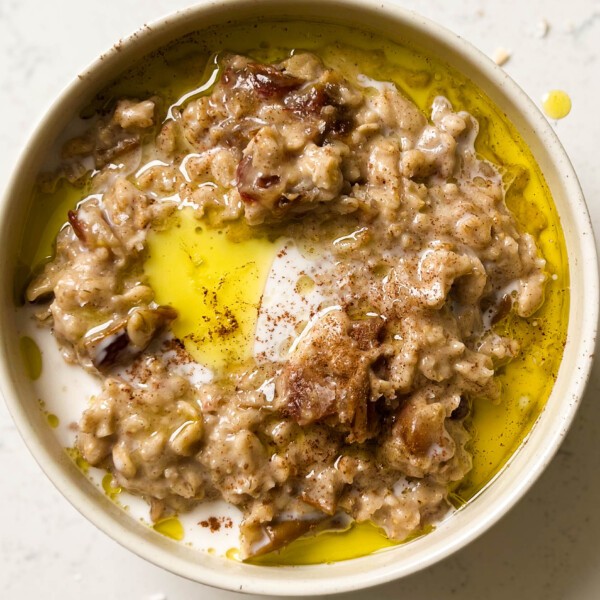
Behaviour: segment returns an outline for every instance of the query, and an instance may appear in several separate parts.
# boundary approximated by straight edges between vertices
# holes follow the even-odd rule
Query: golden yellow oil
[[[46,416],[48,424],[53,428],[57,428],[59,426],[60,422],[59,417],[52,413],[48,413]]]
[[[56,237],[60,229],[66,224],[68,211],[74,208],[85,195],[85,187],[77,187],[64,180],[59,180],[53,192],[43,191],[38,184],[34,187],[19,256],[19,264],[15,273],[14,296],[16,305],[22,305],[24,288],[33,273],[40,269],[42,265],[53,257]]]
[[[564,90],[552,90],[543,97],[542,107],[545,113],[549,118],[557,120],[564,118],[570,113],[572,105],[569,95]]]
[[[111,473],[106,473],[101,480],[101,484],[102,488],[105,493],[110,499],[115,500],[117,495],[121,493],[122,488],[118,486],[114,488],[112,484],[113,480],[113,477]]]
[[[180,521],[175,517],[172,517],[159,521],[153,525],[153,529],[159,533],[174,540],[179,541],[183,540],[185,535],[184,529]]]
[[[22,336],[19,340],[19,351],[27,377],[33,381],[37,380],[40,376],[42,372],[42,354],[36,342],[30,336]]]
[[[289,565],[305,565],[327,563],[360,557],[381,549],[397,545],[397,541],[388,539],[382,530],[369,522],[351,524],[349,528],[343,531],[329,531],[321,533],[314,537],[307,537],[298,539],[277,552],[271,552],[258,558],[247,560],[253,564],[266,566]]]
[[[42,399],[38,399],[39,408],[46,418],[48,425],[52,428],[57,428],[60,424],[60,420],[58,416],[52,413],[51,413],[46,410],[46,404]]]
[[[88,474],[90,466],[90,464],[84,459],[79,451],[76,447],[65,448],[67,454],[75,464],[84,474]]]
[[[173,334],[183,341],[188,352],[200,363],[216,371],[221,371],[230,366],[244,362],[252,357],[255,330],[261,298],[278,244],[263,238],[234,239],[229,229],[214,229],[207,227],[195,218],[193,209],[188,207],[176,212],[165,230],[150,233],[148,237],[148,251],[144,269],[159,304],[169,304],[178,310],[178,317],[172,327]]]
[[[484,488],[526,437],[547,399],[558,371],[568,323],[569,277],[566,250],[560,222],[549,191],[532,154],[504,113],[466,77],[441,60],[421,50],[397,44],[373,34],[336,25],[300,22],[265,22],[211,29],[188,37],[147,57],[139,66],[123,74],[116,83],[104,90],[86,110],[90,114],[99,107],[107,107],[122,95],[142,97],[160,93],[168,103],[175,103],[185,92],[205,85],[214,69],[213,52],[222,50],[248,54],[261,61],[282,60],[293,49],[315,51],[328,65],[342,68],[350,73],[363,73],[375,79],[394,82],[404,94],[429,115],[431,103],[436,95],[445,95],[457,110],[467,110],[479,120],[480,131],[476,144],[477,153],[500,166],[507,188],[506,201],[522,229],[533,234],[546,261],[549,277],[544,305],[532,318],[520,319],[511,314],[496,326],[497,331],[509,333],[521,346],[520,356],[502,369],[499,375],[503,388],[501,402],[496,404],[476,399],[467,425],[472,437],[468,445],[473,455],[473,470],[452,491],[451,498],[456,506],[461,506]],[[360,524],[343,533],[325,533],[314,538],[297,540],[281,552],[261,558],[263,564],[307,564],[313,562],[330,562],[362,555],[392,544],[370,524]],[[55,217],[53,212],[31,210],[27,231],[37,231],[36,236],[26,236],[22,262],[29,269],[35,268],[35,261],[47,255],[47,244],[38,244],[36,239],[51,240],[64,219],[64,208],[58,196],[55,201],[49,199],[48,205],[57,207],[57,218],[50,226],[48,216]],[[203,248],[183,260],[177,284],[190,289],[183,275],[185,269],[194,269],[194,256],[200,256],[210,247],[209,236],[200,241],[189,223],[182,225]],[[212,364],[221,365],[229,358],[226,348],[215,351],[188,346],[196,357],[212,354]],[[66,186],[70,200],[63,196],[66,208],[71,207],[82,197],[81,192]],[[182,314],[187,314],[190,301],[186,291],[180,299]],[[244,356],[245,341],[235,349],[236,356]],[[46,200],[36,193],[33,206]],[[164,236],[178,236],[171,228]],[[165,297],[159,289],[159,301]]]
[[[435,528],[430,525],[401,541],[389,539],[382,529],[368,521],[359,523],[355,522],[351,523],[347,529],[339,531],[325,531],[313,537],[306,537],[298,539],[278,551],[269,553],[256,558],[248,559],[244,562],[265,566],[294,565],[307,565],[328,563],[352,559],[367,555],[373,552],[408,542],[431,532]],[[229,558],[239,559],[237,554]]]
[[[226,551],[225,555],[228,559],[240,562],[240,552],[238,548],[231,547],[233,548],[230,548]]]

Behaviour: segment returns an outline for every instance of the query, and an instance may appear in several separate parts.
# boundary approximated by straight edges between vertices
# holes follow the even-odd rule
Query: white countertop
[[[590,600],[600,598],[600,362],[596,363],[588,391],[574,424],[554,461],[529,493],[501,522],[465,549],[428,570],[368,592],[356,592],[343,598],[442,600],[452,598],[498,600]],[[184,580],[143,561],[105,536],[76,512],[47,480],[23,444],[5,408],[0,401],[0,596],[5,600],[53,599],[76,600],[167,600],[201,597],[208,600],[242,598],[236,594],[218,591]],[[538,104],[545,92],[558,87],[568,92],[574,104],[570,116],[554,125],[579,175],[596,230],[600,227],[599,105],[600,97],[600,0],[453,0],[404,0],[402,4],[438,21],[491,55],[498,46],[508,48],[513,54],[504,67]],[[43,110],[73,76],[118,39],[145,22],[191,3],[180,0],[51,0],[0,0],[0,111],[6,116],[0,148],[0,181],[6,180],[20,148]],[[551,26],[545,38],[536,37],[538,23],[544,18]]]

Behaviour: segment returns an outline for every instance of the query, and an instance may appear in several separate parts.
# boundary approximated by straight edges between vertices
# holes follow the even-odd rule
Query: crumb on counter
[[[545,19],[541,19],[536,26],[536,37],[541,39],[546,37],[550,29],[550,23]]]
[[[502,66],[507,63],[511,56],[511,52],[503,47],[499,47],[492,53],[492,58],[497,65]]]

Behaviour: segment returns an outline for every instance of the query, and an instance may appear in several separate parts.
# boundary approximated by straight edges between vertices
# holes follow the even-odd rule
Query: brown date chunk
[[[253,92],[262,99],[267,99],[277,97],[281,97],[294,90],[299,88],[304,82],[302,79],[288,75],[272,66],[258,63],[249,63],[244,69],[227,69],[222,76],[222,82],[226,85],[230,85],[232,89]]]

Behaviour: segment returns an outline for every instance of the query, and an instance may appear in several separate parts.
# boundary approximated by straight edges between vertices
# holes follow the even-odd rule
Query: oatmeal
[[[509,314],[530,317],[544,302],[545,264],[531,235],[520,230],[505,203],[505,188],[497,167],[475,154],[478,121],[439,95],[432,102],[430,120],[393,85],[325,66],[315,54],[299,51],[280,63],[264,64],[240,55],[221,55],[219,79],[211,92],[169,109],[160,97],[121,99],[80,137],[66,143],[57,176],[74,181],[92,169],[91,194],[69,213],[69,224],[58,234],[55,257],[28,286],[27,299],[40,305],[37,318],[51,326],[66,360],[80,365],[102,380],[102,392],[92,398],[78,425],[78,449],[89,464],[109,469],[117,485],[147,499],[154,521],[221,497],[242,510],[241,553],[244,558],[261,555],[306,534],[333,527],[343,517],[380,526],[391,539],[402,540],[443,518],[449,512],[448,487],[462,480],[472,467],[464,421],[474,403],[500,400],[496,371],[520,353],[517,340],[495,333],[491,325]],[[321,301],[285,351],[264,352],[215,370],[204,383],[173,368],[167,353],[175,345],[191,364],[189,340],[175,341],[171,332],[180,315],[172,305],[159,304],[144,267],[150,235],[168,229],[184,212],[204,228],[236,229],[240,236],[283,240],[322,261],[307,278],[319,292]],[[241,327],[227,306],[211,316],[223,340]],[[211,302],[199,292],[198,303]]]

